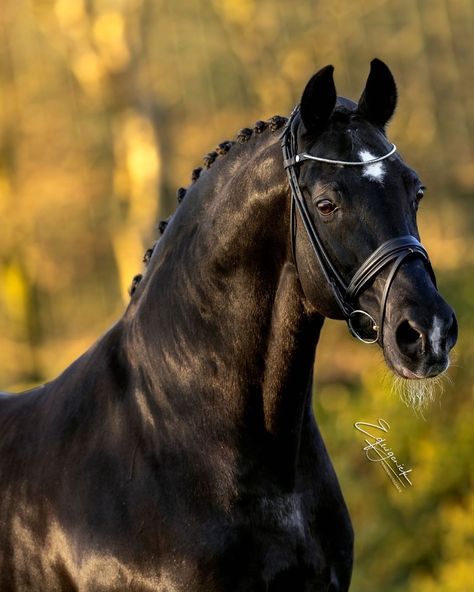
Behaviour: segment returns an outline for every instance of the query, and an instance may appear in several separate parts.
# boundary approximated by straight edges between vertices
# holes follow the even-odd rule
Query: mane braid
[[[129,294],[131,298],[134,294],[136,290],[138,285],[142,279],[143,278],[143,274],[138,274],[133,277],[131,285],[129,289]]]
[[[181,203],[184,198],[186,194],[186,188],[182,187],[178,188],[176,195],[178,204],[178,205]]]
[[[203,167],[198,167],[193,170],[191,176],[191,185],[197,182],[203,169],[209,169],[214,162],[221,156],[225,156],[236,143],[245,143],[252,137],[253,133],[257,134],[261,134],[267,129],[274,133],[286,124],[287,118],[279,115],[275,115],[266,121],[259,120],[254,124],[253,128],[243,128],[236,134],[236,140],[229,140],[219,143],[215,149],[203,157]],[[138,285],[143,278],[143,274],[137,274],[133,279],[129,291],[130,296],[134,295]],[[143,257],[143,262],[147,268],[152,257],[153,253],[158,241],[156,241],[151,248],[148,248]],[[179,187],[176,194],[178,207],[186,196],[187,188]],[[172,217],[172,214],[168,219],[159,221],[158,228],[161,235],[165,232],[167,226]]]
[[[158,225],[158,229],[161,235],[164,233],[167,226],[171,217],[171,215],[169,218],[165,220],[161,220]]]
[[[217,159],[218,155],[217,151],[212,151],[203,157],[203,164],[204,168],[208,169],[216,159]]]
[[[202,171],[202,167],[198,167],[194,169],[193,170],[191,176],[191,182],[194,183],[197,181]]]

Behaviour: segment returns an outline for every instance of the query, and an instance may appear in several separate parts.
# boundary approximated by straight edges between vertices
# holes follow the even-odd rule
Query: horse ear
[[[363,118],[383,129],[392,116],[395,110],[397,101],[397,90],[394,78],[391,72],[384,62],[376,58],[372,60],[370,71],[365,88],[360,98],[358,105],[358,112]]]
[[[305,88],[302,97],[300,105],[300,110],[301,118],[306,129],[310,133],[317,133],[327,124],[336,104],[337,96],[333,78],[334,66],[328,65],[320,70],[310,79]]]

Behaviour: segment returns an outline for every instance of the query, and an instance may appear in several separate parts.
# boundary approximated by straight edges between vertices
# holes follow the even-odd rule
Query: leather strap
[[[412,253],[420,253],[425,259],[429,261],[428,254],[420,242],[414,237],[410,235],[406,235],[388,240],[376,249],[365,261],[359,268],[354,275],[347,289],[346,295],[349,300],[355,300],[360,293],[364,288],[388,263],[402,254],[408,255]]]

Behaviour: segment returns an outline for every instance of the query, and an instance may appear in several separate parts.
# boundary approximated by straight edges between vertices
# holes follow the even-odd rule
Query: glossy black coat
[[[311,394],[314,355],[324,317],[341,315],[299,225],[296,239],[297,273],[290,247],[290,196],[277,132],[266,129],[217,159],[188,190],[155,250],[125,314],[96,344],[54,381],[21,395],[0,397],[0,592],[110,591],[209,592],[347,592],[351,578],[353,535],[349,515],[312,411]],[[346,279],[377,245],[393,236],[417,232],[412,200],[414,174],[397,156],[390,160],[390,183],[376,185],[351,171],[312,164],[299,177],[326,248]],[[332,72],[325,68],[309,82],[302,99],[303,130],[298,143],[304,150],[350,159],[355,146],[347,141],[349,130],[378,154],[386,153],[383,126],[394,109],[394,84],[379,62],[358,106],[342,98],[335,110]],[[420,302],[419,317],[435,309],[440,313],[441,301],[422,262],[405,263],[392,289],[394,296],[388,304],[385,344],[397,321],[403,299]],[[319,219],[313,197],[323,186],[345,213],[344,223]],[[376,311],[381,279],[364,296],[368,312]],[[386,350],[387,360],[395,366],[393,349]]]
[[[330,580],[340,581],[340,590],[347,590],[352,560],[352,529],[340,489],[311,410],[312,363],[323,317],[307,311],[294,266],[288,260],[288,192],[277,135],[269,132],[238,147],[201,176],[174,215],[123,318],[86,353],[53,382],[25,394],[0,400],[0,587],[1,591],[107,590],[214,591],[283,590],[327,590]]]

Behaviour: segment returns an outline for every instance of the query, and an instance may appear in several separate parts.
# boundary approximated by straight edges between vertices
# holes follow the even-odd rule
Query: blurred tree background
[[[466,592],[474,589],[474,437],[473,418],[474,282],[473,199],[474,177],[474,3],[470,0],[301,0],[293,3],[277,0],[1,0],[0,23],[0,386],[16,391],[51,379],[93,342],[123,311],[131,278],[141,270],[141,255],[156,237],[156,222],[174,209],[176,187],[188,184],[190,172],[204,154],[239,128],[276,113],[289,114],[310,75],[321,66],[334,63],[339,93],[357,99],[364,85],[371,57],[378,56],[390,65],[398,83],[401,101],[389,134],[429,187],[419,215],[422,237],[432,257],[441,289],[458,312],[460,333],[457,355],[443,396],[421,418],[392,395],[380,353],[349,338],[342,323],[327,323],[318,352],[315,409],[353,518],[357,537],[353,591]],[[352,426],[356,420],[374,421],[380,416],[390,423],[389,443],[411,472],[413,487],[398,494],[379,467],[365,460],[362,437]]]

